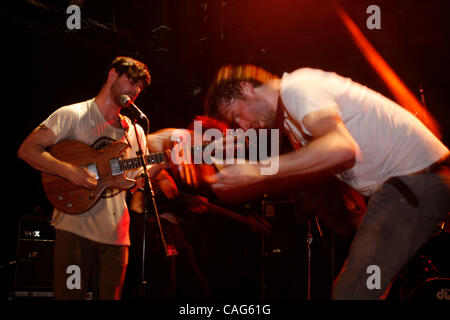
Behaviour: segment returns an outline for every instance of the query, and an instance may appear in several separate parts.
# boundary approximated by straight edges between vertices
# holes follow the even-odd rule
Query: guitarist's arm
[[[159,130],[158,131],[146,136],[146,140],[147,146],[150,152],[163,152],[168,149],[172,149],[173,145],[173,141],[171,139],[174,132],[180,129],[171,128],[168,128]]]
[[[60,176],[68,180],[75,185],[91,189],[95,188],[97,184],[95,177],[86,170],[74,166],[66,162],[58,160],[45,150],[52,145],[55,140],[55,135],[52,130],[51,130],[44,125],[40,125],[27,136],[19,148],[17,153],[18,157],[26,162],[34,168],[42,172]]]

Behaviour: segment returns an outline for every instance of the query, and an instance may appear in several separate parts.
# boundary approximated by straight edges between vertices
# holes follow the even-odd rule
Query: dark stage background
[[[139,97],[136,103],[150,118],[150,132],[167,127],[186,127],[196,115],[201,114],[204,94],[214,73],[222,64],[249,62],[263,67],[277,74],[307,66],[333,71],[351,78],[392,98],[391,93],[357,48],[328,1],[306,0],[228,0],[178,0],[152,1],[86,0],[81,8],[82,25],[80,30],[68,30],[66,25],[68,1],[44,0],[2,1],[0,12],[2,90],[3,132],[6,143],[3,179],[4,183],[1,231],[1,265],[16,258],[17,230],[20,217],[26,215],[51,216],[51,209],[42,191],[39,173],[17,158],[16,153],[21,141],[56,108],[94,97],[104,82],[108,65],[118,55],[132,56],[148,64],[152,78],[151,87]],[[449,46],[449,0],[350,1],[342,0],[341,4],[373,45],[417,97],[422,85],[428,109],[442,125],[443,141],[448,145],[450,112],[448,98]],[[220,293],[231,296],[238,291],[258,296],[258,280],[248,275],[252,266],[251,254],[239,251],[227,252],[227,248],[239,248],[258,244],[232,225],[215,223],[217,239],[211,240],[208,249],[212,251],[216,240],[216,252],[222,250],[222,261],[215,264],[200,255],[200,260],[219,292],[222,284],[225,289]],[[381,30],[368,30],[366,7],[375,3],[381,8]],[[10,288],[13,269],[2,270],[2,295]],[[226,270],[216,271],[217,264],[228,264],[236,277],[228,276]],[[304,230],[302,225],[297,236],[303,241]],[[326,294],[316,292],[313,297],[326,298]],[[289,271],[298,275],[303,269]],[[238,255],[236,262],[231,263],[234,255]],[[299,262],[304,263],[303,250]],[[240,291],[243,287],[252,289]]]

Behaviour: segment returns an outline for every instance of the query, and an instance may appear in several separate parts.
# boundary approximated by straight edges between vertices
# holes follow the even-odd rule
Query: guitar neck
[[[119,162],[120,168],[124,171],[131,170],[139,168],[143,166],[142,159],[141,157],[136,157],[132,158],[119,160]],[[165,162],[167,163],[166,154],[164,153],[152,153],[154,154],[144,155],[144,160],[146,165],[156,164],[160,163]]]
[[[141,157],[135,157],[131,158],[119,160],[120,166],[123,171],[136,169],[142,166],[142,161]],[[164,162],[168,163],[166,156],[167,156],[165,152],[155,153],[143,156],[147,165],[155,164]],[[194,146],[190,148],[191,154],[195,152],[202,152],[210,143],[204,143],[198,146]]]

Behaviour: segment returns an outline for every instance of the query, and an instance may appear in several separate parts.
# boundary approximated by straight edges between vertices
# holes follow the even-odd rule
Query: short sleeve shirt
[[[441,142],[424,124],[408,111],[396,103],[376,92],[347,78],[343,77],[331,72],[308,68],[303,68],[290,73],[285,73],[282,78],[280,95],[286,109],[283,126],[293,139],[304,145],[310,142],[312,137],[302,122],[305,116],[315,111],[327,108],[336,111],[356,142],[358,147],[355,165],[350,169],[339,174],[338,178],[365,195],[371,195],[385,181],[391,177],[405,175],[419,171],[425,168],[446,155],[449,151]]]
[[[79,103],[62,107],[49,116],[43,123],[47,127],[55,134],[55,143],[65,140],[75,140],[85,143],[98,150],[103,149],[115,141],[129,141],[131,148],[126,148],[126,157],[137,157],[138,146],[134,126],[128,125],[127,140],[123,129],[111,126],[104,117],[94,99],[92,99]],[[64,230],[100,243],[116,245],[130,245],[129,230],[130,220],[126,202],[126,191],[117,189],[111,188],[105,190],[96,204],[89,211],[76,215],[69,215],[55,209],[53,214],[52,223],[56,229]],[[136,125],[141,145],[146,151],[146,141],[143,129]],[[137,172],[127,172],[128,177],[132,178]],[[129,118],[126,123],[130,124]]]

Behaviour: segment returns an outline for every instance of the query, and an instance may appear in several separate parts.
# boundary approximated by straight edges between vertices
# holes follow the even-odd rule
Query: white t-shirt
[[[280,95],[288,113],[285,112],[284,127],[294,139],[305,146],[311,139],[311,135],[301,122],[305,116],[314,111],[325,108],[335,108],[347,128],[358,145],[359,149],[357,153],[355,165],[350,169],[339,174],[339,178],[364,195],[369,196],[384,182],[391,177],[405,175],[422,170],[441,158],[450,151],[428,130],[424,124],[408,111],[389,99],[374,91],[349,79],[330,72],[308,68],[303,68],[290,73],[285,73],[282,78]],[[289,116],[295,119],[301,126],[299,130]]]
[[[107,244],[120,245],[130,245],[129,230],[130,219],[126,202],[126,192],[118,189],[106,189],[92,209],[81,214],[75,215],[66,214],[55,209],[53,213],[52,224],[57,229],[68,231],[94,241]],[[76,140],[85,143],[98,150],[103,149],[113,142],[120,140],[127,141],[123,130],[112,126],[107,122],[93,98],[84,102],[62,107],[49,116],[43,123],[47,127],[52,130],[56,137],[54,143],[64,140]],[[138,146],[136,142],[136,135],[133,126],[128,119],[128,139],[133,148],[126,148],[126,158],[137,157]],[[146,141],[143,129],[137,125],[140,143],[147,154]],[[130,178],[134,178],[139,171],[127,171],[126,176]]]

